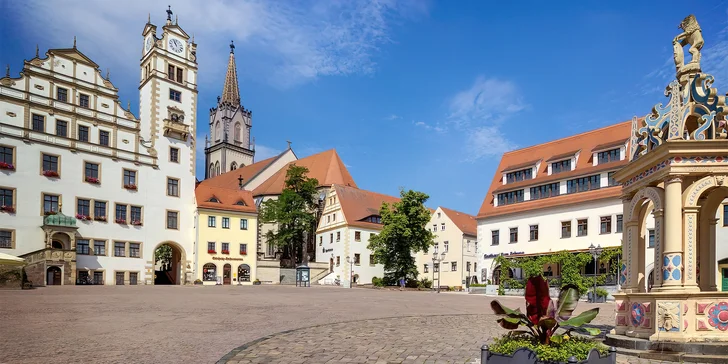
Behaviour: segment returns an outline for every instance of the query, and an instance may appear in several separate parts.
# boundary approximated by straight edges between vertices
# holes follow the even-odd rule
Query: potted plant
[[[7,170],[15,170],[15,166],[14,165],[10,163],[0,162],[0,169]]]
[[[496,339],[492,345],[483,347],[482,359],[483,363],[511,363],[515,364],[558,363],[572,362],[572,357],[584,364],[590,363],[591,360],[603,362],[599,355],[607,355],[606,360],[616,363],[616,351],[608,351],[604,345],[589,338],[572,335],[575,331],[597,336],[601,330],[584,326],[597,316],[600,308],[594,308],[573,316],[580,294],[575,284],[562,287],[556,303],[550,298],[548,284],[542,276],[535,276],[528,279],[525,290],[526,314],[520,312],[520,309],[511,309],[504,306],[497,300],[491,301],[491,307],[496,315],[500,317],[497,322],[504,328],[512,331],[508,334]]]
[[[606,298],[608,297],[608,293],[605,289],[601,288],[596,288],[596,299],[594,296],[594,291],[593,289],[589,292],[588,297],[591,302],[598,303],[602,303],[606,302]]]
[[[202,280],[198,279],[197,279],[194,281],[194,285],[201,285],[203,284]]]
[[[134,184],[125,184],[124,187],[125,189],[132,190],[137,190],[137,186]]]
[[[91,217],[86,215],[80,214],[76,214],[75,218],[82,221],[86,221],[91,220]]]
[[[101,216],[97,215],[92,218],[96,221],[106,222],[107,221],[107,217],[105,216]]]
[[[230,254],[229,250],[222,250],[222,254]]]
[[[98,178],[94,177],[85,177],[85,181],[92,184],[100,184],[100,180]]]
[[[13,206],[9,205],[4,205],[0,206],[0,212],[13,213],[15,212],[15,208]]]
[[[116,218],[115,221],[116,223],[121,224],[126,224],[126,219],[122,218]]]
[[[57,171],[49,170],[44,170],[42,174],[47,177],[56,178],[54,177],[59,177],[59,173]]]
[[[208,254],[216,254],[216,251],[213,249],[208,249]]]

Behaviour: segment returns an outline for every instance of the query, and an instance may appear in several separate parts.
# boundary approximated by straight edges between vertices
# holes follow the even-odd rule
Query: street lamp
[[[438,264],[437,275],[437,283],[438,281],[437,288],[437,293],[440,293],[440,275],[441,267],[439,266],[439,262],[443,261],[445,258],[446,253],[444,252],[442,253],[441,254],[439,258],[437,254],[438,253],[433,253],[432,259],[433,261],[433,281],[434,279],[434,274],[435,264]]]
[[[589,251],[592,256],[594,260],[594,289],[592,293],[592,303],[596,303],[596,297],[597,279],[596,281],[597,273],[597,259],[599,255],[601,255],[603,249],[602,249],[600,245],[594,246],[592,242],[589,247]]]
[[[349,288],[353,288],[352,282],[353,274],[353,260],[349,257],[351,256],[346,256],[346,260],[349,264],[350,268],[349,283]]]

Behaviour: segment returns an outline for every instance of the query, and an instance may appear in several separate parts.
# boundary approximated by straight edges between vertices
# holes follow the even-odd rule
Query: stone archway
[[[624,228],[623,238],[625,249],[623,249],[623,262],[620,268],[620,276],[619,283],[623,286],[623,290],[627,292],[646,292],[645,259],[646,249],[643,232],[649,210],[652,209],[655,226],[654,263],[659,272],[661,271],[664,229],[664,189],[659,187],[647,187],[638,191],[633,197],[623,200]],[[655,286],[661,286],[662,277],[657,275],[654,282]]]
[[[187,263],[185,249],[175,242],[167,241],[159,244],[154,248],[152,262],[154,273],[152,284],[157,285],[183,285],[187,283]]]
[[[62,285],[63,277],[62,269],[57,266],[49,266],[46,271],[46,285],[50,286],[53,285]]]

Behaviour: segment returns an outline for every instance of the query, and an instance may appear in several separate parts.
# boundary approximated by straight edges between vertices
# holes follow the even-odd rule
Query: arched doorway
[[[47,274],[46,279],[47,285],[62,285],[62,271],[59,267],[55,266],[51,266],[47,268]]]
[[[249,265],[245,264],[241,264],[238,268],[238,281],[241,282],[250,282],[250,269]]]
[[[154,252],[154,267],[155,273],[153,281],[155,285],[178,285],[185,284],[186,279],[185,268],[184,264],[186,260],[184,250],[178,244],[171,242],[166,242],[158,245]]]
[[[223,268],[223,285],[230,285],[231,283],[231,265],[229,264],[225,264]]]
[[[334,260],[332,256],[330,259],[329,270],[329,272],[332,273],[334,269]]]
[[[203,281],[212,282],[216,282],[216,265],[212,263],[208,263],[203,266]]]

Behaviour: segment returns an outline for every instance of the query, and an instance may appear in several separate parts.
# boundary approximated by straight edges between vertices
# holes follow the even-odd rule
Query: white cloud
[[[257,162],[269,158],[279,155],[283,151],[278,149],[277,149],[258,144],[259,145],[255,145],[255,162]]]
[[[402,117],[398,115],[394,114],[392,114],[384,118],[387,120],[394,120],[401,119]]]
[[[493,157],[498,158],[505,152],[513,150],[517,148],[516,144],[509,140],[507,138],[497,126],[483,126],[477,127],[471,130],[467,138],[466,147],[467,154],[466,161],[476,161],[483,158]]]
[[[410,18],[426,13],[427,9],[423,2],[386,0],[376,1],[300,2],[257,0],[207,0],[203,2],[192,0],[173,1],[174,17],[179,16],[179,25],[197,39],[201,83],[221,79],[212,75],[225,68],[229,39],[236,40],[236,54],[243,54],[253,69],[238,70],[249,77],[259,77],[283,87],[299,84],[323,76],[373,73],[376,66],[374,58],[381,45],[390,42],[390,28],[401,19]],[[78,36],[78,47],[97,62],[118,72],[129,72],[123,77],[138,77],[136,68],[128,66],[137,64],[141,55],[142,45],[141,32],[150,11],[159,33],[166,19],[167,2],[157,0],[95,1],[61,0],[48,1],[29,0],[9,3],[8,8],[17,14],[25,31],[48,42],[51,48],[69,47],[74,36]]]
[[[416,121],[418,122],[413,122],[415,126],[421,127],[427,130],[431,130],[436,132],[439,133],[443,133],[447,131],[448,130],[444,127],[440,126],[440,124],[438,123],[434,125],[431,125],[427,123],[420,121]]]

